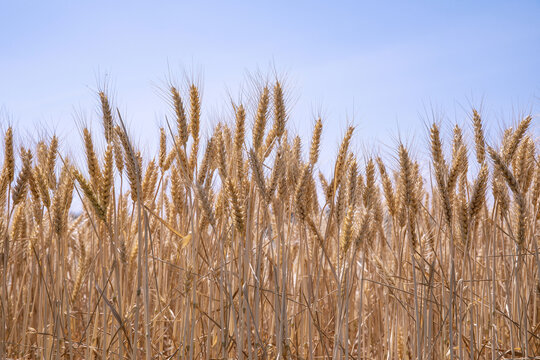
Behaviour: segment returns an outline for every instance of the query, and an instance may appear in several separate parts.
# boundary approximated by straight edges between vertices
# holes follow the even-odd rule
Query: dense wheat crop
[[[230,121],[219,123],[207,138],[201,135],[201,102],[198,88],[193,84],[183,91],[170,86],[171,118],[154,134],[161,139],[158,154],[140,153],[132,139],[120,114],[101,92],[102,133],[81,129],[86,164],[77,166],[62,152],[57,136],[36,139],[37,146],[15,143],[13,130],[5,124],[2,171],[0,181],[0,273],[1,277],[0,354],[12,358],[132,358],[247,359],[270,358],[311,359],[490,359],[530,357],[540,353],[539,259],[536,228],[540,215],[540,160],[531,131],[532,117],[525,117],[493,142],[487,142],[483,131],[487,125],[476,111],[450,134],[441,133],[437,124],[431,125],[424,137],[430,141],[430,159],[416,159],[405,145],[397,142],[392,158],[351,152],[354,127],[347,128],[330,171],[319,172],[318,162],[324,121],[315,121],[311,140],[294,137],[287,130],[288,111],[280,83],[262,86],[253,107],[234,103]],[[80,215],[70,211],[74,198],[84,206]]]

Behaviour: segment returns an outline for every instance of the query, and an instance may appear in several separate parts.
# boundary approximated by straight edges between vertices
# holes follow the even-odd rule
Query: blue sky
[[[168,108],[161,92],[169,77],[184,83],[185,74],[194,74],[203,89],[203,122],[208,126],[231,113],[229,99],[245,102],[249,73],[278,74],[288,85],[291,130],[308,137],[316,114],[322,114],[325,125],[322,161],[330,162],[347,123],[356,124],[356,147],[374,152],[384,151],[401,137],[409,143],[424,145],[426,124],[435,113],[449,129],[457,121],[467,128],[470,106],[481,107],[488,133],[496,135],[503,123],[508,125],[521,113],[538,113],[540,96],[540,1],[505,2],[491,1],[340,2],[296,1],[251,2],[229,1],[213,2],[151,1],[49,1],[45,2],[13,1],[0,4],[0,127],[13,123],[21,134],[59,133],[68,148],[78,142],[81,119],[99,131],[95,91],[106,79],[114,99],[143,148],[154,148],[158,131],[155,124],[162,124]]]

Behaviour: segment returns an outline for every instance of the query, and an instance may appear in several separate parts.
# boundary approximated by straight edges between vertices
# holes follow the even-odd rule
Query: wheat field
[[[227,359],[476,359],[531,358],[540,353],[540,270],[536,228],[540,215],[540,159],[532,133],[533,118],[527,115],[490,144],[483,135],[487,124],[473,108],[467,122],[445,135],[435,123],[428,128],[430,159],[416,159],[404,144],[397,143],[390,158],[353,153],[350,146],[355,128],[347,127],[330,170],[323,174],[318,166],[323,120],[317,120],[307,142],[288,132],[286,102],[279,81],[260,87],[254,107],[233,104],[234,117],[217,125],[206,139],[200,135],[201,104],[198,86],[167,89],[171,116],[164,127],[155,130],[161,141],[158,154],[141,153],[125,128],[129,127],[104,92],[99,92],[102,132],[82,129],[85,163],[78,165],[59,149],[59,139],[54,135],[37,139],[35,148],[15,143],[13,129],[6,124],[3,139],[3,161],[0,182],[0,273],[1,277],[0,358],[81,359]],[[73,200],[82,203],[82,212],[72,212]]]

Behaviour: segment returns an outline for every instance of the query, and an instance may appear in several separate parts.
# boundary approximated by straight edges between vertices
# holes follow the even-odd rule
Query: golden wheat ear
[[[484,131],[481,117],[477,110],[473,109],[473,117],[474,135],[476,155],[477,162],[480,164],[483,164],[485,160],[485,142]]]
[[[268,87],[264,87],[262,91],[260,96],[252,132],[252,137],[253,147],[256,153],[260,155],[267,121],[268,105],[269,105],[270,95]]]
[[[176,117],[178,136],[180,141],[179,145],[184,147],[187,142],[189,134],[188,129],[188,125],[182,100],[178,91],[173,85],[170,89],[173,102],[173,107]]]

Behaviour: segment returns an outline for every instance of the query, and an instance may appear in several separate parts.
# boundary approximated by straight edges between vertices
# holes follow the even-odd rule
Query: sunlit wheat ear
[[[319,157],[320,149],[320,143],[323,125],[322,124],[322,120],[319,118],[316,123],[313,132],[309,157],[310,164],[315,165],[317,162]]]
[[[211,168],[214,169],[215,157],[216,156],[215,152],[215,144],[216,140],[214,135],[207,141],[206,147],[200,167],[198,170],[197,182],[202,185],[205,181]]]
[[[468,169],[468,165],[467,148],[465,142],[464,144],[462,129],[457,125],[453,129],[454,134],[453,138],[452,157],[452,163],[459,163],[458,169],[459,167],[459,174],[466,173]]]
[[[193,83],[190,87],[190,119],[189,130],[193,140],[190,155],[189,161],[190,175],[194,172],[197,166],[197,160],[199,145],[199,136],[200,126],[201,108],[200,97],[198,89]]]
[[[17,205],[23,200],[26,195],[27,186],[31,170],[32,154],[30,150],[26,150],[22,147],[21,152],[22,163],[23,164],[15,183],[15,186],[13,187],[12,196],[13,205]]]
[[[157,180],[158,171],[153,158],[149,163],[146,169],[144,177],[142,183],[142,198],[145,202],[149,201],[153,197]]]
[[[320,184],[324,195],[325,195],[326,198],[326,195],[329,191],[329,185],[327,180],[324,175],[320,170],[318,174]]]
[[[350,126],[347,130],[344,137],[341,142],[336,161],[334,171],[334,177],[333,184],[334,188],[330,191],[335,191],[340,184],[346,165],[346,160],[350,143],[351,138],[354,131],[354,127]]]
[[[227,157],[227,152],[225,142],[225,136],[223,132],[219,132],[217,139],[217,155],[218,171],[221,178],[222,183],[226,183],[225,182],[228,176]]]
[[[216,197],[214,204],[216,221],[223,218],[224,214],[228,211],[229,207],[229,203],[226,195],[226,191],[224,187],[223,186],[217,194]]]
[[[469,236],[468,236],[470,224],[467,199],[466,196],[466,181],[464,177],[461,177],[459,183],[458,195],[454,202],[456,203],[455,206],[457,215],[458,225],[460,230],[461,236],[461,240],[464,246],[468,248],[469,244]]]
[[[414,186],[413,184],[412,165],[409,157],[408,152],[404,146],[400,143],[399,148],[400,177],[403,190],[401,193],[402,198],[402,202],[406,207],[410,207],[413,201],[412,199]]]
[[[291,149],[291,162],[292,162],[294,166],[299,166],[302,162],[302,142],[301,138],[298,135],[294,137],[293,141],[293,145]]]
[[[172,98],[173,107],[176,117],[177,128],[178,136],[180,141],[179,146],[183,146],[187,143],[189,134],[188,129],[188,125],[186,116],[182,100],[178,91],[173,85],[170,89]]]
[[[64,207],[63,206],[63,193],[62,189],[58,189],[60,190],[56,191],[52,200],[51,210],[52,216],[52,220],[53,230],[59,238],[63,232],[64,227],[63,218]]]
[[[422,198],[424,194],[423,183],[423,179],[420,173],[420,166],[418,162],[414,161],[412,166],[413,172],[412,171],[414,182],[414,190],[415,190],[413,198],[413,212],[416,216],[419,211],[419,207],[421,203]]]
[[[460,145],[456,151],[452,160],[452,164],[448,175],[446,188],[451,196],[454,191],[454,189],[459,177],[463,174],[465,174],[468,168],[467,153],[465,146]]]
[[[243,170],[243,160],[244,162],[243,153],[243,148],[245,137],[245,110],[243,105],[239,105],[236,110],[236,123],[235,128],[233,149],[234,157],[238,179],[243,179],[244,175]]]
[[[534,167],[535,171],[534,172],[534,176],[532,193],[532,197],[533,207],[537,206],[540,195],[540,156],[537,156],[534,162],[537,164]],[[538,211],[539,215],[536,216],[540,216],[540,211],[539,213]]]
[[[431,128],[430,136],[431,146],[431,151],[434,165],[442,167],[442,170],[446,171],[446,163],[443,156],[442,141],[441,143],[440,132],[438,126],[434,123]]]
[[[369,159],[366,165],[365,170],[365,184],[363,196],[364,206],[368,209],[372,208],[374,203],[375,183],[375,168],[373,160]]]
[[[59,189],[62,193],[62,197],[63,213],[64,220],[63,226],[67,228],[67,220],[71,206],[73,198],[73,194],[75,183],[74,178],[70,174],[72,166],[68,158],[66,158],[63,165],[61,170],[60,177],[61,181]]]
[[[264,87],[262,91],[260,96],[254,123],[252,133],[253,148],[258,155],[260,155],[264,135],[267,121],[268,105],[269,105],[270,95],[268,87]]]
[[[379,156],[376,160],[381,178],[383,190],[389,214],[393,217],[396,215],[396,204],[394,195],[394,191],[393,187],[392,182],[386,170],[386,168],[381,158]]]
[[[141,181],[141,176],[140,172],[141,167],[137,163],[138,161],[135,154],[133,152],[126,134],[118,125],[116,128],[116,133],[121,144],[125,155],[124,163],[129,183],[131,190],[131,196],[133,201],[137,201],[138,185]]]
[[[353,206],[349,205],[347,212],[342,225],[340,241],[340,257],[343,259],[346,255],[347,252],[350,247],[352,241],[353,233],[353,219],[354,213]]]
[[[473,108],[473,117],[474,137],[475,141],[476,159],[479,164],[483,164],[485,160],[485,140],[483,127],[481,118],[478,112]]]
[[[201,112],[200,114],[201,108],[201,104],[199,92],[198,88],[193,83],[190,87],[189,96],[190,94],[190,118],[189,131],[193,139],[199,139],[200,120]]]
[[[178,166],[179,174],[181,175],[182,181],[186,183],[190,183],[192,178],[192,174],[190,171],[190,165],[188,159],[187,159],[185,151],[181,150],[176,147],[173,150],[174,155],[176,162]]]
[[[498,153],[492,148],[488,146],[488,152],[494,163],[497,169],[501,174],[512,191],[513,192],[517,207],[517,231],[516,240],[519,246],[523,246],[525,241],[525,232],[526,210],[526,204],[525,199],[519,188],[519,184]]]
[[[169,171],[172,165],[176,159],[177,153],[176,149],[174,147],[168,154],[164,163],[163,167],[163,171],[165,172]]]
[[[320,213],[319,201],[317,191],[317,187],[316,182],[313,176],[310,176],[309,180],[308,189],[308,197],[310,200],[308,204],[309,206],[309,213],[316,214]]]
[[[363,199],[363,195],[365,188],[365,184],[364,177],[359,171],[357,176],[356,183],[356,191],[355,200],[357,204],[358,206],[359,204],[359,202]]]
[[[57,181],[55,171],[56,162],[58,154],[58,148],[59,144],[58,139],[55,134],[52,138],[48,149],[46,161],[46,166],[44,170],[46,173],[49,186],[50,189],[54,189],[57,185]]]
[[[399,150],[400,174],[400,180],[402,183],[402,203],[407,213],[408,227],[410,234],[410,239],[412,248],[415,249],[417,244],[417,240],[415,234],[415,228],[414,219],[416,202],[415,198],[416,196],[413,172],[413,166],[406,148],[400,143]]]
[[[270,198],[267,191],[266,186],[264,174],[261,164],[254,149],[250,149],[248,156],[249,156],[249,160],[255,182],[258,188],[262,198],[268,203],[270,202]]]
[[[353,156],[351,163],[349,164],[347,184],[348,199],[348,203],[351,207],[356,205],[357,197],[358,173],[358,168],[357,163],[355,158]]]
[[[461,128],[456,124],[453,129],[452,150],[452,159],[454,159],[458,157],[458,153],[463,145],[464,146],[465,146],[463,138],[463,133]]]
[[[111,194],[112,188],[114,184],[114,167],[113,147],[110,142],[107,146],[104,156],[103,177],[100,188],[100,198],[102,205],[105,210],[107,209],[111,200]]]
[[[167,161],[167,142],[165,130],[162,126],[160,129],[159,156],[159,166],[162,172],[166,171],[165,169],[165,165]]]
[[[347,200],[346,187],[345,185],[341,185],[337,190],[337,194],[335,196],[334,203],[335,203],[334,207],[335,221],[337,226],[331,228],[331,231],[337,230],[340,226],[344,218],[347,204],[346,203]],[[334,233],[331,234],[334,235]]]
[[[488,152],[493,161],[496,168],[500,173],[507,183],[513,193],[520,193],[519,186],[517,181],[512,173],[506,165],[501,157],[492,147],[488,147]]]
[[[370,230],[372,219],[372,215],[367,211],[362,214],[361,219],[358,225],[357,234],[355,238],[355,247],[359,248],[368,244],[371,243],[370,236]]]
[[[11,232],[10,237],[13,242],[19,241],[26,236],[26,228],[27,222],[26,224],[25,207],[20,205],[15,212],[11,226]]]
[[[181,213],[184,206],[184,190],[180,176],[179,171],[175,165],[171,172],[171,194],[172,200],[176,213]]]
[[[283,148],[279,148],[275,156],[274,162],[268,183],[267,189],[268,197],[272,198],[278,186],[279,181],[282,175],[285,171]]]
[[[470,219],[475,218],[479,213],[485,201],[485,193],[487,185],[488,179],[488,168],[486,163],[483,164],[474,183],[472,190],[469,204],[468,215]]]
[[[115,165],[119,173],[121,176],[124,168],[124,156],[120,138],[118,134],[119,128],[119,127],[114,128],[113,145]]]
[[[90,131],[86,128],[83,129],[83,134],[85,149],[85,153],[87,162],[88,172],[90,177],[91,185],[93,188],[101,182],[101,174],[98,159],[95,152],[93,143]]]
[[[37,161],[37,165],[41,168],[47,168],[48,166],[49,148],[45,141],[41,140],[42,141],[39,141],[36,147]]]
[[[109,100],[107,95],[102,91],[100,91],[99,94],[102,112],[102,119],[104,131],[104,135],[107,142],[109,143],[113,140],[114,132],[114,126],[112,112]]]
[[[90,204],[94,210],[96,214],[101,220],[105,221],[106,213],[104,209],[100,203],[96,194],[93,190],[90,184],[78,170],[74,169],[73,168],[72,173],[74,178],[76,179],[80,186],[82,191],[88,200]]]
[[[287,179],[289,188],[294,191],[297,185],[300,178],[300,173],[303,166],[302,157],[301,140],[299,136],[295,136],[292,147],[288,153],[287,165]]]
[[[234,150],[234,143],[233,132],[230,127],[226,124],[223,124],[221,128],[221,134],[223,138],[225,147],[227,151],[228,152],[232,154]]]
[[[273,130],[276,138],[280,140],[285,130],[286,114],[283,91],[281,85],[278,80],[275,85],[274,88],[273,101],[274,99],[274,126]]]
[[[522,192],[527,193],[531,185],[534,176],[536,151],[535,144],[531,137],[528,137],[526,154],[523,162],[522,177]]]
[[[13,139],[13,132],[12,127],[9,127],[5,133],[4,146],[4,163],[2,173],[5,177],[6,184],[13,182],[14,178],[15,168],[15,161]]]
[[[439,130],[436,124],[432,124],[430,136],[431,142],[431,150],[436,181],[438,189],[438,192],[442,202],[444,216],[447,224],[450,226],[452,219],[452,211],[450,193],[447,184],[447,167],[443,155],[442,145]]]
[[[407,215],[407,210],[406,206],[404,202],[405,195],[403,194],[404,190],[404,185],[401,177],[398,171],[396,178],[396,197],[395,195],[396,203],[396,207],[397,223],[401,229],[406,225]]]
[[[85,273],[87,269],[88,263],[85,243],[80,236],[79,245],[79,250],[78,267],[75,279],[70,298],[73,304],[77,301]]]
[[[534,143],[530,136],[526,135],[518,148],[517,154],[514,159],[513,168],[516,179],[518,182],[524,195],[528,191],[532,178],[533,169],[534,161]]]
[[[41,204],[41,197],[39,187],[37,180],[34,175],[34,171],[30,170],[28,174],[28,184],[34,205],[36,205],[40,206]]]
[[[269,130],[269,131],[263,146],[261,148],[261,152],[263,156],[263,159],[266,159],[271,153],[274,147],[275,143],[277,143],[275,129],[274,127]]]
[[[234,223],[237,231],[241,234],[243,234],[245,229],[245,210],[244,206],[241,201],[237,188],[229,177],[226,182],[227,195],[232,206]]]
[[[196,186],[196,190],[198,198],[200,202],[203,213],[206,220],[214,227],[216,226],[216,221],[212,203],[211,203],[208,192],[199,182]]]
[[[507,187],[503,178],[499,170],[495,169],[493,173],[492,190],[493,196],[497,201],[498,208],[498,212],[501,217],[505,216],[509,208],[509,203],[510,201]]]
[[[310,166],[306,164],[303,168],[294,194],[294,204],[296,212],[298,217],[301,222],[305,221],[307,216],[307,202],[309,201],[308,194],[308,186],[310,174]]]
[[[35,167],[33,171],[33,177],[35,181],[38,188],[40,194],[40,198],[43,204],[47,209],[50,208],[51,203],[50,202],[50,197],[47,179],[46,175],[42,171],[43,168]]]

